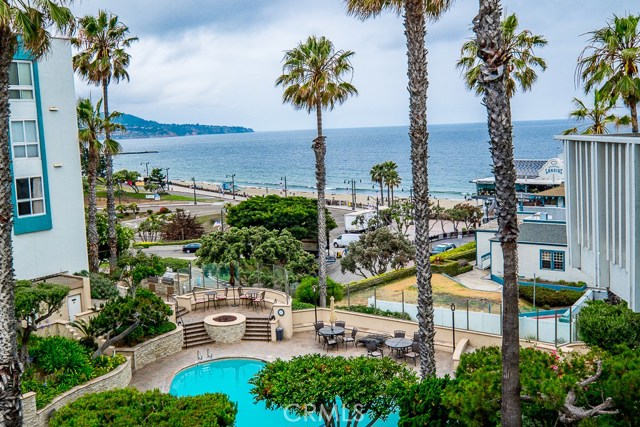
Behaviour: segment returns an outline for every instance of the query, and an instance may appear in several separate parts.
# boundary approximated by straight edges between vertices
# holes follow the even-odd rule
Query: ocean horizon
[[[119,140],[125,152],[158,151],[154,153],[117,155],[114,160],[114,170],[126,169],[139,171],[142,176],[146,175],[145,163],[149,161],[149,168],[169,168],[169,180],[192,180],[215,183],[231,181],[230,175],[235,174],[236,186],[282,189],[285,175],[289,192],[315,190],[315,158],[311,145],[316,133],[315,129],[285,131],[258,131],[250,133],[202,135],[162,138],[128,139]],[[327,193],[349,193],[350,185],[346,181],[355,180],[358,194],[375,195],[378,188],[370,179],[369,171],[374,164],[389,160],[396,162],[403,182],[394,194],[407,196],[411,187],[410,145],[407,126],[325,129],[326,145]],[[471,180],[492,175],[486,123],[429,125],[429,178],[430,192],[434,197],[460,199],[474,192],[475,188]],[[562,142],[554,140],[554,136],[575,125],[572,120],[557,120],[529,121],[514,122],[514,154],[517,159],[548,159],[562,154]]]

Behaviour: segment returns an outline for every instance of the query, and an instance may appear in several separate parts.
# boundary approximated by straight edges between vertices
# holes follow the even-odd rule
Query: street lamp
[[[284,181],[284,192],[286,198],[288,195],[287,183],[287,179],[286,175],[282,177],[281,176],[281,181]]]
[[[351,187],[352,203],[352,210],[354,210],[355,212],[357,199],[356,198],[356,184],[357,182],[361,182],[361,180],[352,179],[350,180],[345,180],[344,182],[345,184],[349,183]]]
[[[149,176],[149,167],[148,169],[149,162],[141,162],[140,165],[145,165],[146,167],[146,175],[148,179]]]
[[[236,174],[232,174],[230,175],[226,175],[226,178],[231,178],[232,180],[232,193],[234,201],[236,199],[235,188],[235,178]]]
[[[194,205],[197,205],[196,190],[196,186],[195,179],[196,178],[192,177],[193,187]]]

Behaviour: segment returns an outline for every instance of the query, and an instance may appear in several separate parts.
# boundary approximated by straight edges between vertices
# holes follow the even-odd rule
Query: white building
[[[70,44],[65,40],[53,38],[50,52],[38,62],[32,61],[28,53],[21,51],[16,55],[10,69],[10,145],[13,175],[14,231],[13,241],[15,274],[18,279],[30,279],[47,276],[65,271],[71,273],[88,268],[83,196],[76,113],[76,105]]]
[[[607,289],[626,301],[633,310],[640,312],[640,138],[627,135],[572,135],[555,137],[564,141],[566,165],[566,190],[568,251],[567,264],[588,276],[590,286]]]

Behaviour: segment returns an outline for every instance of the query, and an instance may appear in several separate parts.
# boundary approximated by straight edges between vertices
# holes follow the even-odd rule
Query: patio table
[[[359,343],[364,344],[368,341],[372,340],[376,342],[377,346],[380,347],[387,339],[391,338],[391,335],[385,334],[372,334],[362,337],[358,340]]]
[[[319,334],[325,336],[333,337],[339,335],[343,335],[345,331],[345,328],[336,326],[332,327],[334,328],[328,327],[324,327],[320,329],[319,330]]]
[[[391,350],[391,351],[395,350],[397,354],[398,358],[401,350],[411,347],[412,343],[412,339],[402,338],[390,338],[385,341],[385,343]]]

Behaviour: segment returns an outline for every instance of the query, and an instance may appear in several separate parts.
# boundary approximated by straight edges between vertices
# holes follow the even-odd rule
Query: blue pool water
[[[323,422],[313,419],[304,420],[302,419],[296,420],[294,415],[290,414],[286,415],[282,410],[267,410],[263,402],[253,403],[253,397],[250,393],[251,385],[248,384],[249,379],[259,371],[266,363],[251,359],[226,359],[196,365],[180,372],[173,379],[170,390],[171,394],[177,396],[192,396],[207,393],[221,392],[227,394],[231,400],[238,403],[238,412],[236,420],[236,427],[252,427],[256,425],[263,427],[318,427]],[[397,426],[398,417],[395,413],[384,422],[379,421],[374,425],[377,427],[388,427]],[[366,425],[363,419],[359,425]]]

